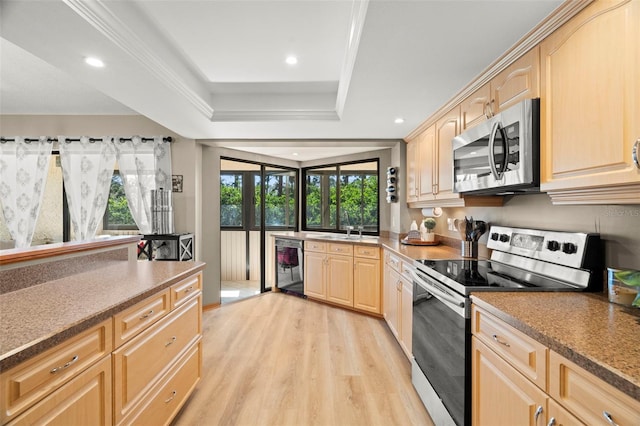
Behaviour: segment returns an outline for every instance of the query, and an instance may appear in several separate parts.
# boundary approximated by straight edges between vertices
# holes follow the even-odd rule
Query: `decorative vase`
[[[434,242],[435,240],[435,233],[431,232],[427,232],[425,235],[424,240],[426,242]]]

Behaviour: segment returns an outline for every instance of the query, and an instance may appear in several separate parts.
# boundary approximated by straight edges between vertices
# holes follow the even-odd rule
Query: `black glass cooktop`
[[[547,277],[534,274],[529,271],[500,263],[486,260],[417,260],[416,266],[421,271],[462,293],[467,294],[472,291],[478,291],[522,289],[535,290],[554,290],[571,289],[565,284]]]

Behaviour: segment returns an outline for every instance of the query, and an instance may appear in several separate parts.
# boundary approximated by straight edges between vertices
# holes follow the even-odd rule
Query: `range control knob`
[[[551,251],[558,251],[560,248],[560,243],[557,241],[551,240],[547,242],[547,249]]]
[[[575,244],[566,242],[562,244],[562,251],[567,254],[572,254],[577,252],[577,247]]]
[[[508,242],[510,240],[510,236],[507,234],[500,234],[499,236],[499,240],[502,242]]]
[[[499,238],[499,234],[494,232],[493,234],[492,232],[490,236],[491,240],[497,241]]]

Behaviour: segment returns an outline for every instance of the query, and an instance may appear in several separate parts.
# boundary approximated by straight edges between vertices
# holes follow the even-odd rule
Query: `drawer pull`
[[[610,413],[606,411],[602,411],[604,412],[602,413],[604,418],[610,425],[614,426],[618,426],[614,421]]]
[[[366,250],[362,252],[366,255],[370,255],[371,253],[367,250]]]
[[[166,398],[165,403],[168,403],[174,399],[177,393],[178,392],[174,390],[175,391],[172,391],[171,395],[167,400]]]
[[[186,288],[184,292],[187,293],[188,293],[193,290],[193,286],[188,287],[187,290]]]
[[[538,424],[537,423],[538,418],[543,411],[543,407],[542,406],[538,406],[534,414],[534,424]]]
[[[502,340],[495,334],[492,335],[492,336],[495,342],[496,341],[498,343],[503,345],[507,347],[510,347],[510,344]]]
[[[150,310],[150,311],[140,317],[139,319],[142,320],[149,318],[150,316],[154,314],[154,310]]]
[[[176,336],[173,336],[170,341],[168,341],[165,345],[165,347],[167,347],[176,342],[177,338]]]
[[[548,426],[555,426],[556,424],[556,419],[553,417],[551,417],[547,425]]]
[[[50,374],[55,374],[70,367],[73,364],[78,361],[79,357],[78,355],[75,355],[71,360],[62,366],[58,367],[56,367],[50,370]]]

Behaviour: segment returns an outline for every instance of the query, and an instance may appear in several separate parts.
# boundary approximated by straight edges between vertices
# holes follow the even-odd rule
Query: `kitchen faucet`
[[[364,228],[363,225],[359,225],[357,229],[358,229],[359,237],[360,238],[362,238],[362,233]]]
[[[350,238],[350,233],[354,228],[353,226],[349,225],[345,227],[345,228],[347,232],[347,239]]]

